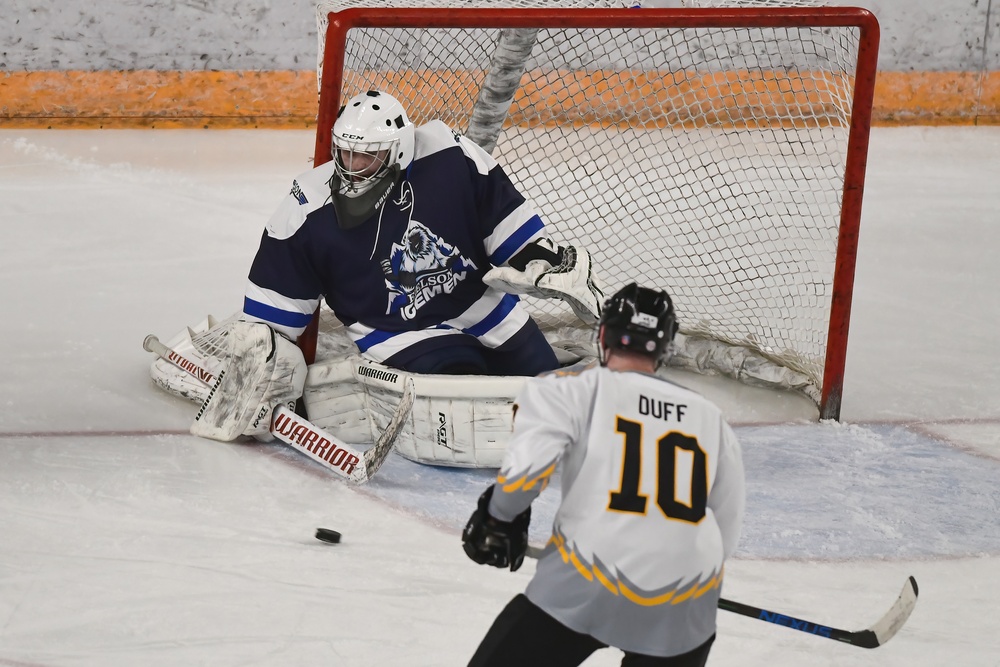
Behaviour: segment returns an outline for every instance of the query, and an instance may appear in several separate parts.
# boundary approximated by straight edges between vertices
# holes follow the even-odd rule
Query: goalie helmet
[[[390,94],[371,90],[348,100],[340,110],[332,129],[332,155],[335,165],[334,178],[331,182],[331,193],[341,227],[352,228],[369,218],[384,203],[390,190],[395,186],[401,172],[409,166],[414,156],[415,129],[401,103]]]
[[[632,282],[618,291],[605,302],[600,321],[600,332],[599,339],[602,361],[605,362],[605,349],[620,349],[650,357],[658,361],[676,334],[678,327],[672,301],[665,291],[641,287]]]

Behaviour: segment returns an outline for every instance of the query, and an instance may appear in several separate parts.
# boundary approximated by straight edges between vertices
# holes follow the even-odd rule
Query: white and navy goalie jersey
[[[526,509],[562,461],[562,500],[553,522],[553,534],[525,594],[532,602],[568,627],[623,650],[654,656],[678,655],[698,647],[714,633],[725,559],[736,549],[745,505],[745,483],[740,447],[717,407],[699,394],[652,375],[615,371],[593,364],[553,372],[528,380],[516,401],[514,433],[495,485],[489,513],[507,522]]]
[[[299,176],[281,205],[268,222],[249,275],[244,311],[248,319],[262,321],[295,340],[307,325],[323,297],[361,351],[374,360],[400,366],[422,353],[449,345],[451,336],[462,333],[474,336],[490,349],[502,345],[524,326],[529,316],[516,297],[485,286],[481,277],[494,266],[502,265],[526,244],[542,235],[543,222],[488,153],[437,120],[415,129],[415,157],[383,204],[365,223],[347,230],[338,226],[330,189],[335,166],[332,161]]]

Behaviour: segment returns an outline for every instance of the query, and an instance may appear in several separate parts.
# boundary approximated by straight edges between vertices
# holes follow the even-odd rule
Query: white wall
[[[118,0],[99,2],[92,0],[3,0],[14,5],[0,21],[0,70],[116,70],[139,69],[170,70],[312,70],[316,64],[316,38],[315,15],[311,0]]]
[[[316,65],[316,34],[313,0],[120,0],[100,3],[93,0],[5,0],[0,30],[0,70],[16,71],[129,69],[188,70],[312,70]],[[1000,70],[1000,0],[829,0],[831,5],[860,5],[872,9],[882,24],[881,69],[901,71],[957,71]]]

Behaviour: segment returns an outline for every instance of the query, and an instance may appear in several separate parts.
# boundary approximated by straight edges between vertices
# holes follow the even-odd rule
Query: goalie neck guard
[[[616,293],[605,302],[600,321],[600,341],[602,364],[605,359],[604,350],[609,349],[620,349],[650,357],[658,361],[677,332],[678,326],[672,302],[666,292],[638,286],[635,282],[631,283]]]
[[[332,130],[332,157],[335,164],[335,173],[330,183],[333,201],[341,228],[349,229],[357,226],[369,218],[382,205],[401,174],[410,164],[414,156],[415,129],[401,103],[391,95],[372,90],[352,98],[341,108]]]

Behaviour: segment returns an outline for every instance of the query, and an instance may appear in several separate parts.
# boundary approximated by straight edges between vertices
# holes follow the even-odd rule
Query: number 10
[[[708,492],[707,457],[696,438],[676,431],[669,431],[656,440],[656,503],[668,518],[694,523],[698,523],[705,516]],[[624,435],[624,451],[620,489],[610,492],[609,510],[645,514],[648,497],[639,493],[640,478],[643,469],[642,452],[642,424],[618,416],[615,431]]]

